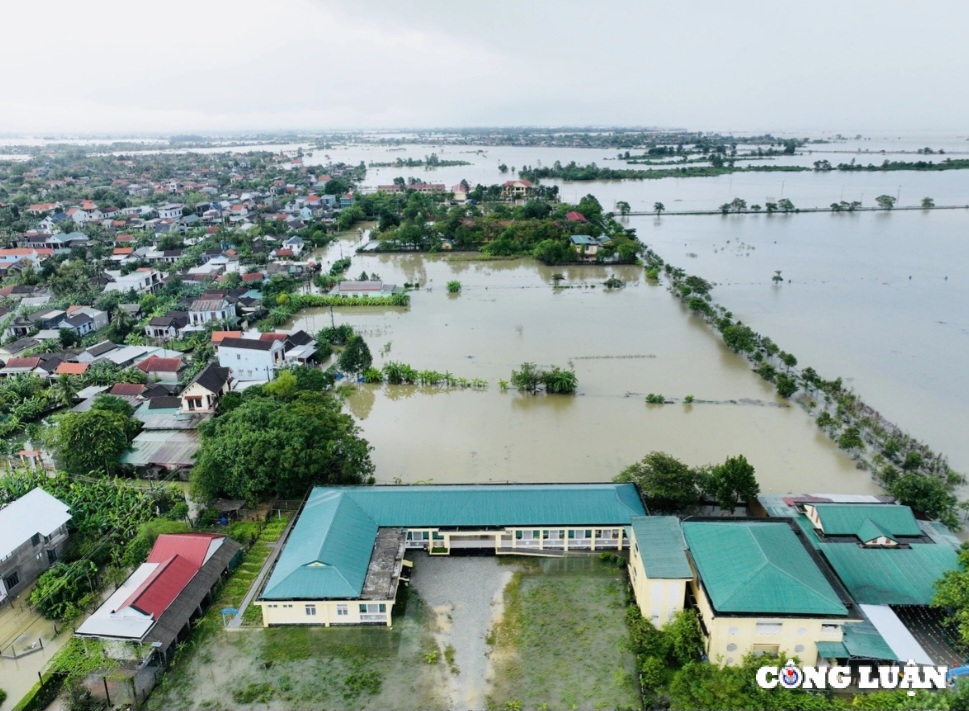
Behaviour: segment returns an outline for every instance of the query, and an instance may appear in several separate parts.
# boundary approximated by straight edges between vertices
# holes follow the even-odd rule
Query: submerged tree
[[[700,501],[699,472],[672,456],[663,452],[653,451],[645,456],[642,460],[626,468],[615,477],[613,481],[634,483],[639,487],[646,505],[651,511],[662,512],[677,512],[694,510]]]

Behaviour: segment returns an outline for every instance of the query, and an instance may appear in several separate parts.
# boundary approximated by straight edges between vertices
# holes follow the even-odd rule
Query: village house
[[[624,531],[634,517],[646,514],[633,484],[550,485],[452,485],[438,486],[315,488],[311,493],[256,603],[262,609],[264,626],[288,624],[318,625],[371,624],[390,626],[399,581],[411,564],[403,559],[407,549],[425,549],[432,555],[448,555],[453,551],[473,549],[517,555],[587,551],[622,551],[629,547]]]
[[[230,369],[235,380],[243,382],[250,381],[268,381],[274,378],[276,370],[286,364],[284,343],[280,340],[266,340],[247,338],[224,338],[218,346],[218,357],[220,366]]]
[[[386,283],[379,281],[348,281],[339,282],[329,291],[329,295],[350,298],[365,296],[374,297],[387,297],[393,294],[399,293],[403,293],[404,289],[393,284]]]
[[[112,351],[118,350],[118,346],[110,341],[104,340],[86,349],[77,355],[75,359],[80,363],[93,363],[101,357]]]
[[[181,337],[183,331],[188,324],[190,319],[188,312],[172,311],[164,316],[159,317],[155,317],[149,320],[145,327],[145,333],[148,338],[160,340],[166,340],[170,341],[175,339]]]
[[[231,369],[219,366],[214,363],[209,364],[197,374],[180,395],[180,408],[183,413],[214,413],[221,397],[230,390],[231,382]]]
[[[235,306],[224,298],[216,299],[199,299],[193,302],[188,312],[190,325],[194,327],[202,327],[206,324],[213,321],[222,322],[232,322],[236,321]]]
[[[174,357],[161,357],[152,355],[134,366],[147,374],[149,382],[178,383],[183,366],[182,358]]]
[[[241,561],[241,546],[222,534],[187,533],[183,534],[163,534],[158,537],[148,557],[108,599],[77,628],[75,637],[103,640],[108,657],[122,661],[150,661],[146,658],[157,655],[156,663],[164,664],[170,661],[177,643],[187,639],[194,623],[212,601],[214,589]]]
[[[154,207],[154,209],[160,219],[177,219],[182,217],[183,213],[183,205],[178,203],[168,203]]]
[[[515,202],[526,200],[534,196],[535,192],[535,187],[533,183],[527,180],[522,179],[506,181],[501,188],[501,196],[504,201]]]
[[[71,518],[68,506],[41,488],[36,488],[0,509],[0,605],[16,597],[34,582],[40,574],[54,564],[62,555],[68,539],[67,524]]]
[[[160,289],[163,285],[163,274],[151,268],[143,267],[124,275],[119,271],[110,271],[104,272],[114,280],[106,285],[104,291],[118,291],[124,293],[133,290],[138,294],[152,293]]]

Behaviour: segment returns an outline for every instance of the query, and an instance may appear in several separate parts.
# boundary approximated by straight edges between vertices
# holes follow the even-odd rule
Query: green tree
[[[961,528],[958,517],[957,499],[950,491],[945,481],[932,476],[911,472],[905,472],[893,480],[887,487],[888,492],[902,503],[932,519],[937,519],[952,530]]]
[[[959,569],[948,571],[934,583],[936,591],[932,600],[932,605],[947,610],[958,629],[963,644],[969,644],[969,544],[963,543],[958,553]]]
[[[369,443],[359,436],[359,430],[350,416],[341,412],[341,403],[332,392],[302,392],[291,402],[283,402],[262,390],[247,391],[242,403],[230,411],[199,425],[201,443],[192,477],[192,495],[197,500],[207,500],[218,495],[254,501],[264,497],[301,498],[310,485],[359,485],[369,481],[373,473]]]
[[[358,335],[352,335],[348,340],[340,356],[339,363],[340,369],[347,373],[356,374],[362,373],[370,367],[373,361],[371,353],[366,343],[362,337]]]
[[[783,282],[784,279],[781,273],[781,270],[775,270],[772,280],[775,284],[779,284]]]
[[[921,207],[924,209],[930,209],[935,207],[935,203],[933,198],[929,197],[924,197],[921,201]]]
[[[130,449],[128,434],[130,425],[128,418],[115,412],[93,409],[86,412],[68,412],[61,416],[56,426],[52,440],[59,461],[68,472],[75,474],[87,474],[93,470],[112,474],[117,471],[122,455]]]
[[[789,399],[791,397],[797,392],[798,386],[796,379],[786,373],[781,373],[776,376],[775,384],[778,395],[785,399]]]
[[[46,618],[62,621],[72,620],[82,614],[85,607],[95,600],[98,578],[98,566],[90,560],[81,559],[70,563],[58,562],[40,576],[29,598],[30,604],[38,609]]]
[[[653,450],[640,461],[626,468],[613,479],[617,482],[631,482],[637,484],[642,494],[647,507],[654,512],[683,512],[695,509],[699,503],[700,496],[698,472],[669,454]]]
[[[542,371],[533,363],[526,362],[521,364],[520,369],[512,371],[510,382],[519,391],[533,394],[537,392],[542,383]]]
[[[664,204],[661,202],[655,202],[653,207],[656,214],[658,217],[666,209]]]
[[[461,282],[456,280],[452,280],[447,282],[446,288],[448,293],[452,294],[456,294],[461,292],[462,288]]]
[[[545,387],[546,393],[553,394],[573,394],[577,389],[578,383],[575,371],[562,369],[554,366],[551,370],[543,372],[542,377],[542,381]]]
[[[864,442],[862,438],[858,427],[852,426],[846,428],[838,439],[838,446],[846,450],[859,449],[864,447]]]
[[[67,374],[61,374],[52,385],[49,392],[54,403],[60,407],[69,407],[73,406],[76,395],[79,389],[76,378]]]
[[[786,213],[792,212],[796,210],[796,209],[792,201],[786,198],[784,198],[777,201],[777,208]]]
[[[885,210],[891,210],[895,205],[896,201],[896,197],[885,194],[878,196],[875,199],[876,204],[881,208]]]
[[[622,217],[626,217],[631,212],[631,208],[630,204],[626,201],[616,201],[616,208],[619,212]]]
[[[707,492],[715,497],[721,509],[733,512],[738,502],[746,503],[754,499],[759,493],[759,485],[756,479],[754,468],[742,454],[729,458],[723,463],[712,468],[706,482],[703,485]]]

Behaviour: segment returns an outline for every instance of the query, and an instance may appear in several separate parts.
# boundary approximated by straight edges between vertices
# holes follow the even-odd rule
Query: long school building
[[[550,485],[477,485],[315,488],[309,497],[256,604],[262,607],[264,625],[304,624],[329,626],[335,624],[391,624],[393,607],[402,573],[410,564],[403,558],[407,549],[425,549],[432,555],[446,555],[462,549],[481,549],[509,555],[559,554],[570,551],[624,550],[630,547],[626,531],[634,518],[646,514],[633,484]]]

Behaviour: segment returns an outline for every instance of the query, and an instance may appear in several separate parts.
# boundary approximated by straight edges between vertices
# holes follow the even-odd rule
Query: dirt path
[[[422,554],[416,556],[413,585],[433,615],[433,630],[441,651],[443,665],[448,666],[450,653],[453,661],[449,675],[448,696],[451,710],[485,708],[492,672],[487,635],[495,620],[500,617],[503,591],[512,576],[514,567],[500,564],[495,558],[483,557],[460,558],[454,557],[433,557]]]

